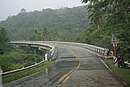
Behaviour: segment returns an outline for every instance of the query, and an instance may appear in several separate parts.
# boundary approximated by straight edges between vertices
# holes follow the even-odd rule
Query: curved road
[[[5,87],[124,87],[120,82],[113,77],[113,76],[104,65],[101,61],[99,57],[92,53],[87,50],[88,49],[83,48],[71,43],[67,43],[53,42],[43,42],[45,43],[52,44],[56,45],[56,47],[58,50],[58,57],[54,64],[49,68],[44,71],[34,75],[28,78],[15,81],[4,86]]]
[[[67,79],[57,86],[60,87],[123,87],[123,85],[113,77],[113,76],[104,65],[101,61],[99,57],[94,54],[89,52],[87,49],[76,46],[72,45],[74,46],[65,46],[67,47],[60,45],[65,49],[69,49],[69,52],[73,54],[72,55],[78,58],[79,59],[80,67],[75,71],[71,74],[69,79]]]

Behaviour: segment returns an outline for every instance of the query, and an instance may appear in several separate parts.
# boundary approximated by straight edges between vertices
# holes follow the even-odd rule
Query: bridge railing
[[[83,44],[82,47],[83,47],[93,52],[94,52],[100,56],[107,58],[107,56],[109,49],[96,46],[88,44]]]
[[[109,49],[96,46],[88,44],[83,43],[79,43],[67,42],[57,42],[60,43],[67,45],[74,45],[85,48],[95,53],[99,56],[106,58],[107,58],[107,54],[109,50]]]
[[[109,49],[96,46],[88,44],[82,44],[84,43],[80,44],[82,43],[76,43],[78,46],[88,49],[88,50],[93,52],[99,56],[102,57],[107,58],[107,54],[109,50]]]
[[[43,43],[35,43],[35,42],[25,42],[25,41],[11,41],[9,44],[18,44],[18,45],[23,45],[23,46],[26,46],[29,45],[33,47],[39,47],[39,49],[48,49],[49,51],[47,52],[47,59],[49,60],[49,59],[55,59],[56,58],[56,55],[54,56],[54,53],[56,53],[56,50],[54,45],[52,46],[53,45],[43,44]],[[27,67],[24,67],[20,69],[12,70],[11,71],[3,72],[1,73],[2,76],[7,76],[13,73],[20,72],[20,71],[23,71],[32,68],[32,67],[35,67],[43,63],[45,60],[42,60],[41,62],[38,63],[36,63]],[[54,57],[53,56],[54,56]]]

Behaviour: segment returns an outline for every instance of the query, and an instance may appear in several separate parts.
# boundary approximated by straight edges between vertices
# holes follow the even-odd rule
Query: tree
[[[34,35],[33,38],[34,36],[33,40],[41,40],[39,41],[49,40],[49,37],[50,33],[47,28],[42,29],[37,30],[33,31],[36,33]]]
[[[95,17],[97,17],[93,19],[98,21],[96,22],[100,22],[99,19],[100,19],[102,15],[106,14],[108,18],[111,18],[109,19],[113,21],[111,21],[114,25],[116,22],[116,24],[124,26],[129,23],[127,22],[130,20],[129,17],[129,13],[127,12],[129,7],[129,3],[130,1],[128,0],[82,0],[82,2],[87,3],[89,4],[87,4],[87,8],[90,12],[91,10],[91,18]]]
[[[22,8],[20,11],[20,13],[26,13],[26,9]]]
[[[94,26],[98,29],[100,29],[102,21],[102,15],[105,13],[103,12],[104,10],[102,7],[103,3],[102,5],[103,0],[82,0],[82,2],[87,3],[88,3],[87,8],[90,13],[89,19],[90,18],[93,25]]]
[[[104,26],[99,30],[93,26],[92,25],[89,29],[90,32],[87,33],[87,40],[91,43],[89,44],[99,45],[103,47],[104,43],[106,48],[108,44],[109,43],[111,43],[107,41],[110,41],[111,35],[112,33],[116,34],[118,39],[119,39],[119,42],[118,47],[121,48],[120,50],[123,55],[123,56],[127,53],[127,49],[129,49],[130,47],[130,26],[129,28],[130,24],[130,15],[129,11],[130,5],[130,1],[128,0],[82,0],[82,2],[87,3],[87,8],[91,13],[90,17],[91,21],[92,22],[100,19],[100,17],[106,20],[100,22],[101,25],[99,26]],[[97,19],[96,17],[97,15]],[[92,30],[94,31],[91,31]]]
[[[56,9],[45,9],[41,11],[28,12],[24,13],[20,13],[17,15],[9,17],[7,20],[1,22],[0,25],[2,27],[6,27],[7,32],[10,33],[9,36],[11,39],[12,40],[34,40],[35,32],[35,30],[39,31],[39,36],[38,35],[36,36],[42,39],[40,40],[60,40],[65,41],[63,40],[70,41],[72,40],[68,37],[70,37],[74,40],[72,41],[77,41],[76,38],[81,36],[83,32],[80,32],[81,31],[84,31],[89,22],[88,17],[89,12],[86,12],[86,8],[84,6],[81,6],[72,8]],[[45,39],[44,38],[42,35],[40,32],[41,30],[45,29],[43,28],[47,28],[49,35],[46,34]],[[79,31],[78,33],[81,33],[77,35],[74,34],[76,32]],[[73,35],[68,33],[72,31]],[[42,37],[39,37],[40,35]]]
[[[5,28],[0,28],[0,54],[3,54],[5,51],[6,45],[8,41],[9,43],[9,38],[6,32]]]
[[[92,22],[96,25],[98,26],[98,30],[101,25],[102,20],[101,22],[102,16],[104,19],[106,15],[107,19],[107,23],[106,27],[112,26],[114,28],[121,29],[119,28],[123,29],[121,36],[122,35],[123,35],[127,43],[130,44],[130,40],[129,40],[128,36],[130,33],[128,33],[130,22],[130,13],[128,11],[130,1],[128,0],[81,0],[83,1],[81,2],[88,3],[87,8],[91,13],[90,17]]]

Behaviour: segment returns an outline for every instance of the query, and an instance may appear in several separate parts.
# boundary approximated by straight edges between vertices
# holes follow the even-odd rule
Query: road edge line
[[[126,87],[128,87],[128,85],[125,81],[115,74],[111,68],[109,68],[109,66],[97,55],[101,61],[110,72],[111,73],[113,74],[115,79],[119,81]]]

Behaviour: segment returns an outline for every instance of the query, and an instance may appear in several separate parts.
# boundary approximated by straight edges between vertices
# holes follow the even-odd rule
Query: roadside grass
[[[130,68],[126,67],[120,68],[114,65],[113,63],[113,59],[107,59],[106,61],[107,65],[111,68],[114,73],[125,81],[128,83],[126,84],[130,84]]]
[[[8,76],[3,76],[2,78],[2,82],[3,84],[8,83],[12,81],[17,80],[19,79],[30,75],[41,71],[50,66],[53,62],[54,61],[45,61],[45,62],[38,66],[34,67],[30,69],[25,70],[20,72],[15,73]]]

